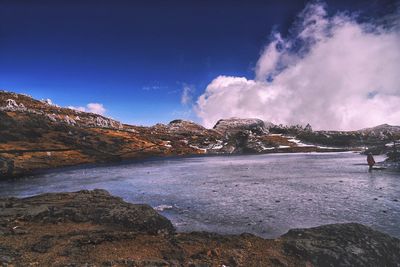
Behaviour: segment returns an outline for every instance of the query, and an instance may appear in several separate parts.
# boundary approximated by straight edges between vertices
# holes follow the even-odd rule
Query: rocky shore
[[[223,235],[202,232],[184,233],[176,233],[172,223],[147,205],[127,203],[103,190],[95,190],[70,193],[52,193],[22,199],[14,198],[0,199],[0,266],[7,266],[400,266],[400,240],[362,225],[353,223],[328,225],[307,229],[295,229],[276,239],[264,239],[250,234],[232,235]]]

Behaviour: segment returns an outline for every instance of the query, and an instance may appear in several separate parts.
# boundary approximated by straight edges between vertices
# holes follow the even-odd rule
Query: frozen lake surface
[[[147,203],[156,208],[173,222],[178,231],[210,231],[222,233],[237,233],[247,232],[270,238],[279,236],[291,228],[310,227],[331,223],[358,222],[400,238],[400,173],[385,171],[368,172],[365,157],[354,153],[309,153],[307,154],[278,154],[235,156],[222,156],[166,159],[123,164],[112,166],[88,167],[77,169],[66,169],[22,179],[0,182],[0,197],[10,196],[23,197],[48,192],[77,191],[83,189],[103,188],[131,203]]]

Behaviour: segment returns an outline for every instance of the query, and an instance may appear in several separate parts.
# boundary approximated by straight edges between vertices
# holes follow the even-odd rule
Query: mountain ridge
[[[208,129],[196,123],[178,119],[166,124],[157,124],[149,127],[124,124],[113,119],[97,114],[59,107],[48,100],[38,100],[26,95],[0,91],[0,177],[4,178],[28,174],[35,170],[89,163],[97,163],[163,156],[256,153],[306,152],[359,151],[368,147],[380,146],[384,149],[386,144],[394,139],[400,139],[400,127],[382,125],[357,131],[313,131],[309,125],[305,127],[298,125],[291,126],[277,125],[257,119],[230,118],[219,120],[213,129]]]

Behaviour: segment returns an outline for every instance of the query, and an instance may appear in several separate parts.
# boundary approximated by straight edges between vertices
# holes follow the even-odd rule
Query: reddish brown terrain
[[[36,100],[24,95],[5,92],[0,92],[0,176],[13,176],[27,173],[33,170],[88,163],[118,161],[125,159],[140,158],[153,156],[193,155],[205,153],[204,149],[200,149],[196,145],[210,142],[221,136],[213,130],[208,130],[193,123],[177,121],[168,125],[157,125],[153,127],[144,127],[124,125],[116,121],[96,114],[81,112],[66,108],[62,108]]]
[[[400,240],[358,224],[337,224],[308,229],[291,230],[280,238],[269,240],[248,234],[226,236],[212,233],[176,233],[172,223],[147,205],[129,204],[103,190],[48,194],[22,199],[12,198],[0,199],[0,266],[400,266]],[[324,152],[354,150],[366,145],[384,149],[389,141],[398,139],[400,131],[397,127],[386,125],[354,132],[340,132],[312,131],[311,127],[273,125],[257,119],[240,119],[236,118],[220,120],[213,129],[207,129],[195,123],[181,120],[149,127],[127,125],[103,116],[59,107],[48,101],[40,101],[24,95],[0,91],[0,179],[6,179],[44,169],[90,163],[110,162],[149,157],[207,154],[303,152],[320,151]]]
[[[0,200],[0,266],[400,266],[400,240],[358,224],[336,224],[307,229],[295,229],[276,239],[264,239],[250,234],[234,235],[221,235],[203,232],[183,233],[176,233],[171,223],[147,205],[129,204],[103,190],[68,193],[46,194],[23,199],[9,198]]]
[[[376,129],[367,129],[363,132],[313,132],[311,127],[291,126],[279,126],[256,119],[240,119],[236,118],[220,120],[213,129],[207,129],[190,121],[175,120],[167,124],[159,124],[149,127],[127,125],[106,117],[96,114],[77,111],[72,109],[59,107],[47,100],[38,101],[29,96],[0,90],[0,178],[4,178],[27,174],[36,170],[89,163],[109,162],[149,157],[208,154],[255,153],[306,152],[324,152],[358,150],[367,142],[372,145],[388,143],[389,137]],[[393,132],[400,133],[400,129],[394,127]]]

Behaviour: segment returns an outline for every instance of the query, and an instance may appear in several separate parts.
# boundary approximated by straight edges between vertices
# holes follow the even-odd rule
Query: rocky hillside
[[[307,142],[312,144],[324,146],[341,147],[361,147],[365,148],[372,147],[383,147],[394,140],[400,140],[400,126],[392,126],[385,124],[370,128],[354,131],[312,131],[311,126],[302,128],[304,127],[298,125],[292,126],[275,125],[269,128],[271,133],[279,133],[285,135],[291,135],[295,136],[303,142]]]
[[[263,135],[269,133],[269,128],[274,124],[269,124],[259,119],[254,119],[250,118],[246,119],[238,118],[231,118],[229,119],[222,119],[217,122],[213,129],[225,135],[233,135],[240,131],[248,131],[256,135]]]
[[[21,174],[25,174],[33,170],[86,163],[117,161],[125,159],[155,156],[185,155],[192,154],[205,154],[205,150],[199,147],[208,146],[217,139],[220,135],[214,131],[205,129],[198,125],[186,122],[172,122],[168,125],[158,125],[151,127],[141,127],[125,125],[117,121],[97,114],[82,112],[49,104],[49,101],[39,101],[24,95],[1,91],[0,96],[0,177],[8,177]]]
[[[382,124],[375,127],[362,129],[358,131],[360,133],[366,135],[371,135],[384,138],[392,136],[398,136],[400,132],[400,126],[394,126],[386,124]]]
[[[159,124],[149,127],[127,125],[101,115],[79,111],[54,105],[48,100],[36,100],[29,96],[0,90],[0,178],[26,174],[34,170],[88,163],[106,162],[147,157],[206,154],[251,153],[308,152],[317,151],[321,152],[334,151],[360,150],[365,147],[373,147],[384,154],[388,148],[385,144],[394,139],[400,139],[399,127],[385,126],[352,132],[312,131],[311,126],[287,126],[277,125],[257,119],[246,119],[232,118],[218,121],[213,129],[207,129],[195,123],[177,119],[167,124]]]
[[[264,239],[250,234],[234,235],[222,235],[211,233],[176,233],[171,223],[148,206],[127,203],[103,190],[68,193],[46,194],[22,199],[12,198],[0,199],[0,266],[7,266],[225,266],[373,266],[400,266],[400,240],[359,224],[336,224],[307,229],[294,229],[279,238],[272,240]]]
[[[0,111],[7,112],[18,112],[35,115],[39,115],[47,119],[52,122],[64,123],[71,126],[90,127],[98,127],[114,129],[123,129],[123,125],[119,122],[114,120],[97,114],[89,113],[67,108],[62,108],[53,104],[49,99],[38,101],[27,95],[13,93],[2,91],[0,93]]]

